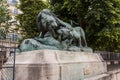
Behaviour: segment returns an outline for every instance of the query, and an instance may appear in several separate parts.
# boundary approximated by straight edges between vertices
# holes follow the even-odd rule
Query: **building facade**
[[[16,24],[19,24],[19,22],[15,19],[16,15],[21,14],[23,13],[18,9],[17,9],[16,5],[20,4],[19,3],[19,1],[17,0],[7,0],[7,4],[9,5],[8,9],[10,10],[9,16],[10,15],[12,19],[10,20],[11,24],[10,29],[8,30],[10,30],[6,37],[6,38],[11,40],[12,41],[17,41],[20,37],[21,39],[21,35],[20,35],[18,31],[17,33],[14,29],[16,28]]]

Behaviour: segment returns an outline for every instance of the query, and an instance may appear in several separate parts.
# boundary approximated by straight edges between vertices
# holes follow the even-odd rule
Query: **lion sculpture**
[[[40,37],[44,37],[44,36],[48,31],[52,33],[52,35],[55,35],[55,30],[57,29],[58,25],[56,21],[56,20],[53,15],[50,11],[51,10],[45,9],[43,10],[38,14],[37,18],[36,22],[37,21],[38,28],[41,33],[40,32]]]
[[[30,51],[30,49],[33,50],[42,49],[47,49],[64,50],[81,51],[83,51],[80,49],[85,49],[83,50],[84,52],[86,47],[88,51],[89,50],[91,51],[93,50],[89,48],[88,49],[86,40],[85,35],[85,33],[83,29],[79,26],[74,26],[73,28],[73,25],[63,21],[58,18],[57,17],[57,16],[48,9],[43,9],[37,16],[36,23],[37,21],[38,28],[40,32],[40,33],[39,37],[35,38],[37,37],[31,39],[27,39],[23,41],[23,43],[19,46],[22,52],[23,51]],[[30,47],[31,45],[32,49],[30,48]]]

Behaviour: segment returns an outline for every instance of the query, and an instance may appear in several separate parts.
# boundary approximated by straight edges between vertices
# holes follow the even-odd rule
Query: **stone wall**
[[[16,65],[15,80],[82,80],[89,77],[105,73],[107,72],[106,65],[102,59],[101,56],[93,53],[81,52],[71,52],[67,51],[49,50],[35,50],[37,51],[33,51],[25,52],[17,54],[16,59]]]

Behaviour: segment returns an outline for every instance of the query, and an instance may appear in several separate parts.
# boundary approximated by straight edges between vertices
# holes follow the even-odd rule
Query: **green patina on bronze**
[[[87,42],[86,42],[84,30],[79,26],[78,26],[71,24],[65,22],[56,17],[56,15],[49,10],[47,9],[45,9],[41,11],[38,15],[36,20],[37,22],[38,28],[40,32],[40,35],[37,37],[30,39],[26,39],[21,43],[19,47],[19,51],[23,52],[24,51],[38,50],[43,49],[61,50],[74,51],[90,51],[91,53],[92,49],[87,46]]]

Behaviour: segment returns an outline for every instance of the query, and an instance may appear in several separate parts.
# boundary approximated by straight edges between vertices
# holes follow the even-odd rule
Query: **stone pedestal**
[[[107,72],[106,65],[103,61],[100,55],[94,53],[80,52],[65,51],[51,50],[35,50],[37,51],[32,51],[20,53],[16,55],[16,63],[15,76],[15,80],[82,80],[88,77],[100,74]]]

